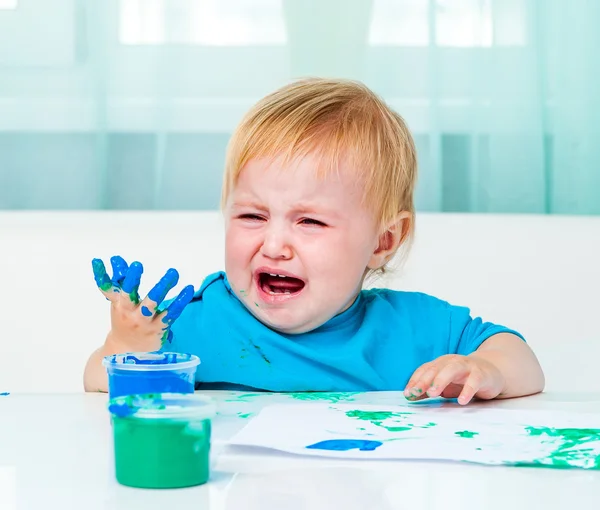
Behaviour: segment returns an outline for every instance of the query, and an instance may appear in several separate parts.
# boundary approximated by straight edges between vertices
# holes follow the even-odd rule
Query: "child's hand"
[[[473,354],[468,356],[456,355],[445,355],[421,366],[414,372],[404,391],[405,397],[409,400],[420,400],[424,398],[441,396],[445,398],[458,398],[459,404],[464,405],[470,402],[474,396],[484,399],[493,399],[501,393],[505,384],[505,380],[499,369],[492,363]]]
[[[142,302],[138,293],[143,267],[140,262],[134,262],[129,266],[121,256],[115,256],[111,258],[113,277],[109,278],[102,260],[96,259],[92,260],[93,273],[99,289],[111,303],[111,330],[107,338],[112,350],[119,352],[149,352],[158,350],[166,341],[171,341],[172,335],[169,327],[180,315],[192,298],[194,293],[193,285],[186,286],[165,310],[158,308],[168,293],[178,282],[179,274],[175,269],[170,269],[150,291]]]

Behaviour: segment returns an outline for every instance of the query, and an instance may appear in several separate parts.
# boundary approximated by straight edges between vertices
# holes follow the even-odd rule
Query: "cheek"
[[[326,243],[316,243],[304,252],[304,256],[310,253],[310,262],[309,269],[314,276],[319,276],[328,281],[329,286],[334,285],[344,287],[348,285],[350,279],[353,283],[356,278],[361,278],[369,261],[371,252],[367,240],[356,240],[350,234],[328,238]]]
[[[256,250],[255,247],[256,243],[253,236],[249,232],[233,227],[229,227],[226,232],[225,239],[225,255],[227,261],[243,261],[251,258]]]

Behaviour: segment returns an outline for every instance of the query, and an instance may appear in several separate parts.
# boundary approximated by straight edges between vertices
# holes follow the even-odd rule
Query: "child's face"
[[[342,163],[338,172],[322,178],[316,176],[317,158],[311,155],[284,165],[277,159],[252,159],[242,171],[226,206],[226,270],[229,282],[239,298],[259,321],[283,333],[301,333],[314,329],[350,306],[360,290],[367,268],[375,262],[373,258],[378,246],[378,234],[373,214],[362,205],[363,185],[352,168]]]

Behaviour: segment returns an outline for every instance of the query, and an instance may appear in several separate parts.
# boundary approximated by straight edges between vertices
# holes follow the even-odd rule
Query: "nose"
[[[264,231],[264,237],[260,252],[266,257],[276,260],[287,260],[292,258],[293,252],[284,226],[273,224],[275,223],[270,223]]]

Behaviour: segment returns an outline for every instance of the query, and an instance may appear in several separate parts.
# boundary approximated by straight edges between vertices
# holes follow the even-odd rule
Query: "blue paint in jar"
[[[189,354],[173,352],[141,352],[137,353],[125,353],[104,357],[103,362],[108,374],[109,398],[138,394],[159,393],[194,393],[195,376],[200,360],[197,356]]]
[[[306,449],[316,449],[334,451],[346,451],[354,449],[357,449],[361,451],[373,451],[384,443],[378,441],[354,439],[336,439],[334,440],[326,440],[307,446]]]

